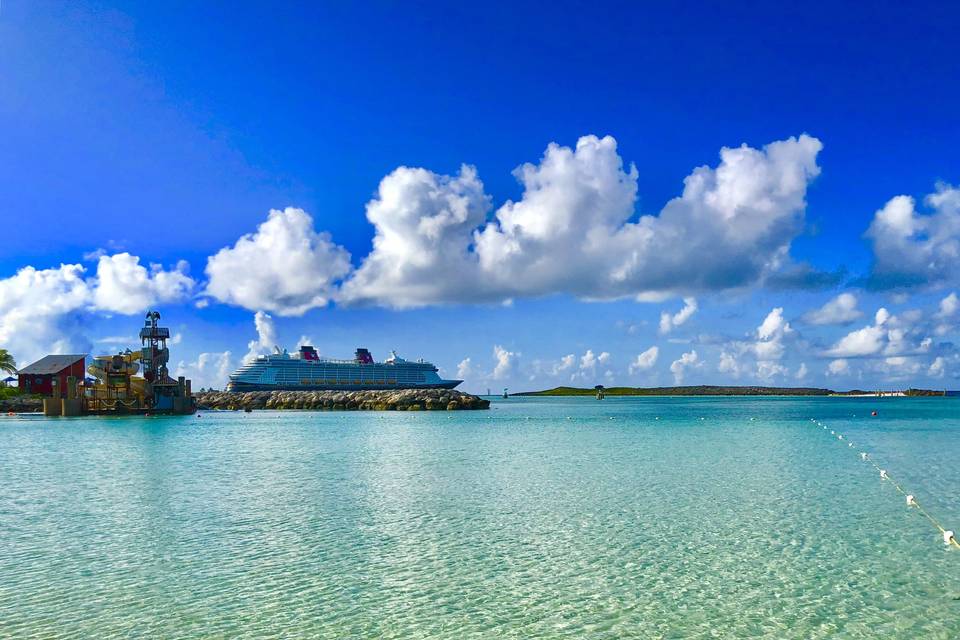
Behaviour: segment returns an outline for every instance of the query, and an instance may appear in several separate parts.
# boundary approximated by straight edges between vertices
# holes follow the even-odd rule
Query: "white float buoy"
[[[862,460],[864,461],[868,460],[868,454],[865,452],[861,452],[861,454],[860,455]]]
[[[943,531],[943,536],[944,544],[949,545],[954,537],[954,532],[949,530]]]
[[[906,496],[906,502],[907,506],[916,506],[916,503],[914,499],[914,496],[912,494]]]
[[[835,431],[833,430],[830,431],[831,435],[835,435]]]
[[[841,440],[843,440],[843,436],[842,435],[838,435],[838,439]]]
[[[885,470],[882,469],[879,471],[881,479],[887,479],[887,474]]]
[[[848,442],[848,447],[852,448],[854,446],[852,442]]]

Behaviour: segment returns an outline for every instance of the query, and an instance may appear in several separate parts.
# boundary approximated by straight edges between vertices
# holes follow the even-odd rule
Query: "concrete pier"
[[[61,400],[61,411],[60,415],[67,417],[80,416],[83,412],[83,403],[82,399],[76,398],[65,398]]]
[[[62,409],[62,399],[57,397],[51,398],[43,398],[43,412],[45,416],[60,416]]]

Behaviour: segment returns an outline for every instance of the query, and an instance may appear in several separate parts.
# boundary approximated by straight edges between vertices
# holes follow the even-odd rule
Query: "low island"
[[[547,390],[514,393],[513,396],[594,396],[601,390],[605,396],[873,396],[944,396],[946,392],[938,390],[911,389],[892,391],[870,391],[860,390],[838,391],[822,388],[794,387],[740,386],[698,385],[692,386],[653,387],[648,388],[636,387],[605,387],[581,388],[562,386]]]

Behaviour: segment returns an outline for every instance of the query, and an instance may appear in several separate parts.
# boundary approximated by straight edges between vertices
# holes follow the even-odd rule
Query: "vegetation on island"
[[[937,390],[917,389],[911,388],[904,391],[904,395],[910,397],[935,396],[942,396],[947,395],[945,390]]]
[[[841,395],[867,395],[875,392],[856,390],[845,392],[839,392],[823,388],[797,387],[733,386],[698,385],[696,386],[679,386],[646,388],[636,387],[606,387],[603,392],[607,396],[818,396]],[[521,396],[594,396],[597,392],[596,388],[581,388],[562,386],[547,390],[515,393],[510,395]],[[925,396],[944,395],[943,391],[936,391],[916,389],[908,389],[903,394],[909,396]]]
[[[0,400],[3,400],[16,397],[22,395],[22,394],[19,388],[14,386],[10,387],[6,386],[0,386]]]

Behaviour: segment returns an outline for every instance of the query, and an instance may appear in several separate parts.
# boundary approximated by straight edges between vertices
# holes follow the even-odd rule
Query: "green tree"
[[[6,349],[0,349],[0,371],[9,373],[10,374],[16,374],[17,372],[16,363],[12,355]]]

